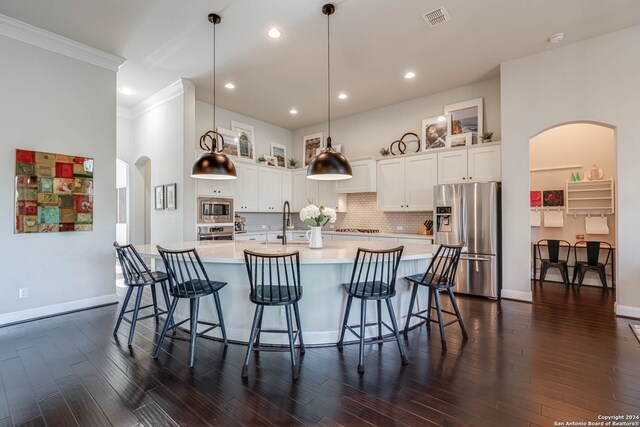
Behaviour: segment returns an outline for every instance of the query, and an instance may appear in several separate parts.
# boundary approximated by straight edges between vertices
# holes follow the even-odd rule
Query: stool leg
[[[564,283],[566,287],[569,287],[569,285],[568,268],[566,264],[563,264],[561,268],[562,278]]]
[[[419,286],[413,283],[412,284],[413,288],[408,312],[404,330],[403,333],[406,336],[408,332],[410,324],[410,320],[412,315],[413,309],[415,303],[418,287]]]
[[[400,338],[399,330],[394,312],[391,301],[390,299],[386,299],[386,302],[392,325],[396,339],[399,350],[401,355],[402,363],[405,365],[409,363],[408,359],[406,355],[403,343]]]
[[[164,326],[157,344],[156,349],[153,356],[154,360],[158,358],[161,348],[167,332],[171,324],[174,324],[172,320],[171,320],[176,309],[178,302],[178,298],[175,296],[169,308],[166,321]],[[175,326],[174,329],[175,331]]]
[[[302,329],[301,325],[300,318],[298,303],[296,302],[297,303],[293,303],[293,305],[296,321],[298,333],[298,335],[300,343],[300,353],[301,355],[305,353],[305,348],[303,338]]]
[[[545,279],[549,265],[545,263],[542,263],[539,282],[541,286],[542,285]]]
[[[583,281],[587,271],[587,269],[581,267],[580,270],[578,280],[578,286],[581,287],[583,283]]]
[[[443,322],[441,308],[441,302],[439,292],[437,289],[434,289],[434,296],[436,304],[436,308],[438,319],[441,339],[442,347],[442,351],[447,351],[446,338],[445,338]]]
[[[157,297],[155,283],[154,283],[150,285],[152,296],[154,314],[156,323],[158,323],[159,322],[158,315],[159,310],[158,309]]]
[[[453,306],[459,324],[464,338],[466,340],[468,339],[468,335],[461,316],[457,303],[455,296],[451,288],[448,288],[447,290]]]
[[[263,305],[257,305],[254,315],[254,319],[252,325],[252,327],[248,341],[248,344],[246,353],[241,374],[242,378],[247,378],[248,374],[248,365],[253,346],[254,341],[256,337],[258,322],[261,316],[263,309]]]
[[[256,336],[254,344],[254,348],[256,352],[257,352],[260,345],[261,332],[263,320],[263,310],[260,314],[258,321],[256,333]]]
[[[165,302],[166,312],[167,316],[170,308],[170,304],[169,297],[166,285],[166,281],[161,281],[160,284],[163,296],[163,298]],[[173,318],[166,317],[168,322],[169,321],[170,321],[170,325],[173,326],[175,322],[174,323]],[[174,329],[174,334],[175,332],[175,327]]]
[[[382,326],[381,319],[382,315],[381,306],[381,300],[376,300],[377,305],[377,309],[378,327],[378,339],[382,341]],[[379,344],[378,342],[378,347],[381,348],[383,343],[381,341]]]
[[[226,331],[222,312],[221,305],[218,292],[214,292],[214,294],[213,294],[217,312],[218,314],[219,322],[223,338],[223,342],[225,346],[228,346],[228,343]]]
[[[343,347],[343,343],[346,330],[346,325],[348,324],[348,320],[353,299],[352,295],[348,297],[343,323],[340,338],[338,343],[337,344],[339,351],[342,351]]]
[[[293,379],[296,380],[298,379],[298,368],[295,353],[295,344],[294,340],[292,320],[291,311],[291,306],[286,304],[285,310],[289,343],[290,350]]]
[[[575,284],[578,274],[579,268],[577,264],[573,266],[573,277],[571,283],[573,285]]]
[[[366,317],[366,300],[362,298],[361,303],[361,315],[359,347],[359,356],[358,373],[364,373],[364,367],[363,363],[364,351],[365,329]]]
[[[430,287],[428,289],[428,298],[427,302],[428,304],[426,325],[428,333],[429,331],[430,333],[431,321],[431,312],[433,301],[433,293],[435,292],[434,288]]]
[[[195,360],[196,343],[199,309],[200,298],[192,298],[190,302],[191,304],[190,317],[191,315],[190,324],[191,329],[190,332],[190,354],[189,367],[193,367]]]
[[[139,286],[138,291],[136,297],[135,305],[132,318],[131,323],[130,331],[128,341],[128,346],[131,346],[132,344],[135,328],[137,321],[139,310],[141,304],[143,292],[144,290],[144,286]]]
[[[122,303],[122,305],[113,333],[114,336],[116,336],[121,323],[126,311],[131,295],[133,291],[133,287],[129,286],[125,297]]]
[[[597,271],[600,278],[601,284],[602,282],[603,289],[605,292],[608,291],[607,283],[606,279],[606,275],[604,266],[600,266],[600,264],[597,268]]]

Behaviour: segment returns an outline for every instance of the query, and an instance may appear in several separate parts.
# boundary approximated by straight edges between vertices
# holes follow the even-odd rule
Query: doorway
[[[614,289],[615,277],[616,218],[615,214],[616,196],[615,186],[616,170],[615,129],[611,126],[590,122],[562,123],[530,138],[530,189],[532,262],[531,275],[533,292],[543,292],[545,286],[565,286],[565,282],[569,283],[568,290],[579,292],[578,283],[583,279],[583,286],[602,288],[605,281],[608,290]],[[584,270],[575,267],[576,263],[588,262],[587,245],[600,247],[597,260],[605,266],[605,278],[595,271],[582,274]],[[567,264],[566,278],[561,268],[551,267],[543,272],[541,258]],[[557,257],[552,253],[553,241],[560,241]],[[541,272],[545,282],[540,284]]]

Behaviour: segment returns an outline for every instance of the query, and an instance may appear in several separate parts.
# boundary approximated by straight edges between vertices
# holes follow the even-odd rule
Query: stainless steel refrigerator
[[[460,256],[454,292],[482,296],[494,299],[500,298],[501,282],[501,213],[500,182],[484,183],[448,184],[434,187],[434,194],[436,222],[434,235],[436,244],[455,244],[463,242],[467,250]]]

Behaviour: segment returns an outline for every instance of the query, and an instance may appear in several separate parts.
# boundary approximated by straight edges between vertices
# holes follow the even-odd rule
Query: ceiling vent
[[[426,13],[422,16],[430,28],[437,26],[446,22],[450,20],[450,17],[445,7],[443,6],[439,8]]]

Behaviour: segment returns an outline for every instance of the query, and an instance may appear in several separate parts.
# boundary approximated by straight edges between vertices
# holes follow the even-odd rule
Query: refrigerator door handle
[[[460,259],[462,260],[475,261],[481,261],[488,262],[492,260],[492,258],[490,257],[477,256],[471,255],[472,256],[460,254]]]

